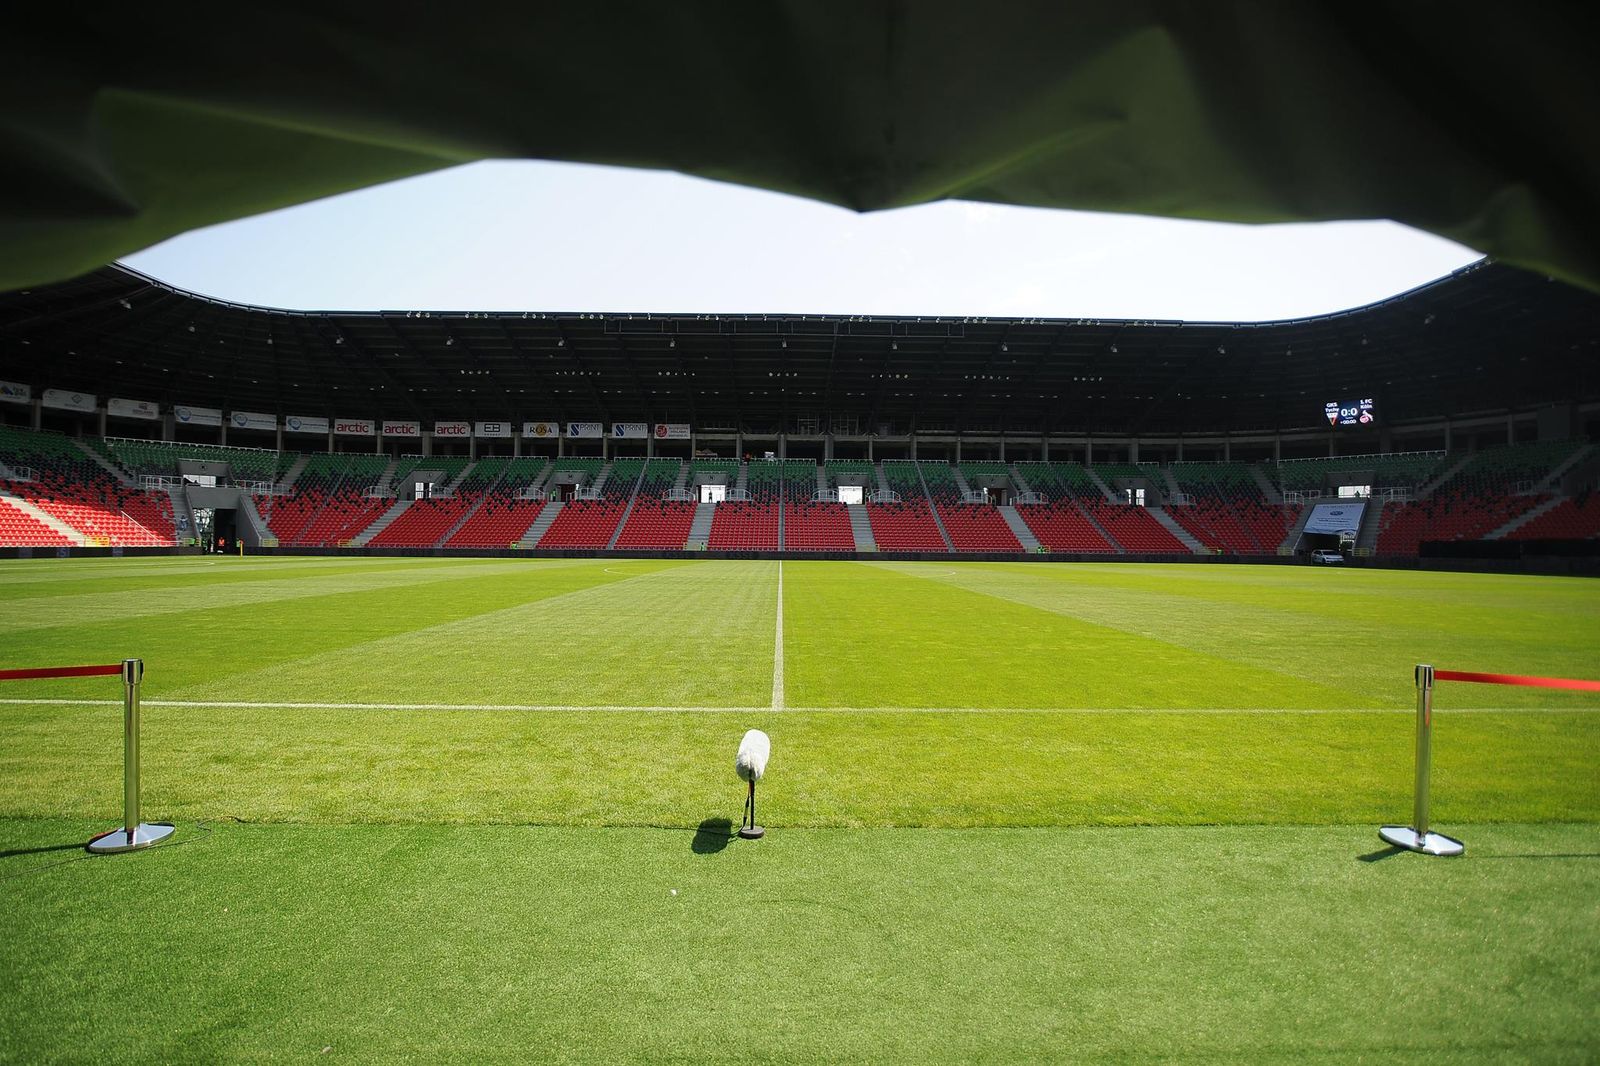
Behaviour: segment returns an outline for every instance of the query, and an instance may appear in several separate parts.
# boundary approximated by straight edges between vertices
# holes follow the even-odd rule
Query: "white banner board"
[[[278,427],[276,415],[258,412],[235,411],[230,413],[229,424],[235,428],[245,430],[258,430],[275,432]]]
[[[475,435],[480,438],[508,438],[512,436],[511,424],[507,422],[477,422],[475,426]]]
[[[382,435],[386,437],[421,438],[421,423],[417,421],[400,421],[384,420],[381,427]]]
[[[656,439],[665,440],[691,440],[691,429],[689,424],[656,424],[654,432]]]
[[[1335,503],[1321,503],[1314,505],[1304,527],[1304,532],[1322,534],[1337,534],[1345,532],[1355,533],[1359,528],[1365,505],[1364,500],[1352,500],[1347,502]]]
[[[522,432],[523,438],[548,439],[553,439],[560,436],[560,428],[558,423],[550,422],[524,422]]]
[[[215,427],[222,425],[222,413],[220,409],[203,408],[184,405],[176,405],[173,409],[174,418],[177,424],[184,425]]]
[[[375,435],[376,431],[375,422],[370,419],[348,418],[335,417],[333,427],[334,434],[340,436],[361,436],[370,437]]]
[[[599,422],[568,422],[567,427],[567,437],[572,438],[600,438],[604,436],[603,423]]]
[[[629,422],[627,423],[613,423],[612,428],[612,434],[613,438],[634,439],[648,438],[649,428],[648,423]]]
[[[31,402],[32,397],[31,386],[22,383],[7,381],[0,381],[0,401],[25,404]]]
[[[160,416],[158,404],[156,402],[112,397],[107,400],[106,408],[109,416],[150,420],[158,420]]]
[[[45,389],[42,395],[42,403],[44,407],[81,412],[94,412],[97,400],[94,395],[55,389]]]
[[[284,427],[287,432],[301,434],[326,435],[329,431],[329,420],[323,417],[301,416],[290,415],[285,418]]]
[[[472,432],[471,422],[461,421],[436,421],[433,434],[436,439],[463,438],[470,437]]]

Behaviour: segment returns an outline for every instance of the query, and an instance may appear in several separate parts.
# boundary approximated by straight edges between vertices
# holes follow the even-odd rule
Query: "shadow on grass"
[[[731,820],[725,817],[714,817],[703,820],[694,833],[691,844],[693,852],[697,854],[715,854],[725,849],[733,837]]]
[[[76,841],[75,842],[27,848],[0,850],[0,860],[20,856],[85,848],[87,841]]]
[[[1405,853],[1407,849],[1391,845],[1375,851],[1357,856],[1358,861],[1365,863],[1371,863],[1378,862],[1396,855]]]

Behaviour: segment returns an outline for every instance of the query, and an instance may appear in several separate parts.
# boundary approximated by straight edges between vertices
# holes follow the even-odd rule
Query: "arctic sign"
[[[472,436],[472,426],[470,422],[464,421],[436,421],[433,433],[435,438],[465,438]]]
[[[374,436],[376,432],[375,422],[369,419],[349,418],[335,418],[333,428],[334,435],[344,436]]]
[[[381,432],[384,437],[421,438],[421,424],[417,421],[402,421],[384,420],[381,425]]]

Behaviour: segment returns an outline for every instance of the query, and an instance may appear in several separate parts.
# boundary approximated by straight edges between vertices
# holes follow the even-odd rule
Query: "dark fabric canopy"
[[[321,3],[105,10],[58,4],[12,21],[0,54],[0,291],[67,278],[191,228],[475,159],[524,157],[670,169],[871,210],[946,198],[1251,222],[1389,217],[1457,240],[1501,259],[1600,290],[1600,68],[1582,5],[1204,2],[984,4],[879,1],[535,4],[491,13],[463,5]]]

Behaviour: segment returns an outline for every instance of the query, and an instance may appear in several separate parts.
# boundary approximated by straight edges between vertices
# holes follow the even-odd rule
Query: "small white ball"
[[[670,895],[675,896],[679,893],[675,888],[670,890]]]

